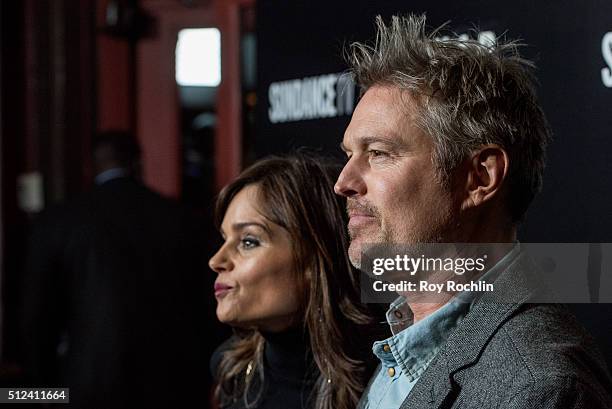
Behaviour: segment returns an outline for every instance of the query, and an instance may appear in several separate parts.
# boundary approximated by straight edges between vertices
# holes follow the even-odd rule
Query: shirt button
[[[395,310],[397,311],[394,311],[394,315],[399,319],[400,319],[404,316],[403,315],[399,310]]]
[[[390,352],[391,350],[389,345],[388,344],[384,344],[386,345],[383,345],[383,348],[384,352]]]
[[[391,368],[388,368],[388,374],[391,378],[392,377],[395,375],[395,369],[393,367],[389,367]]]

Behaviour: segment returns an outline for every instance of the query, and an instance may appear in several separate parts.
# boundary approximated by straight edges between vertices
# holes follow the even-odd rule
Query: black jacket
[[[210,352],[206,350],[204,340],[206,325],[213,320],[212,291],[205,283],[213,279],[206,269],[202,249],[206,244],[196,222],[174,203],[163,198],[132,179],[122,178],[107,182],[74,202],[45,212],[37,223],[31,239],[27,270],[23,285],[21,320],[23,357],[34,386],[69,386],[71,406],[77,408],[127,408],[136,407],[159,408],[202,407],[208,398],[205,383],[207,362]]]

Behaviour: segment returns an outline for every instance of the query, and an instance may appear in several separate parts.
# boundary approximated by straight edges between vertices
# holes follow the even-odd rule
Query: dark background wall
[[[312,146],[327,152],[340,154],[338,147],[351,116],[272,123],[268,114],[271,104],[268,96],[270,83],[340,72],[347,68],[341,56],[344,45],[356,40],[360,41],[372,39],[374,34],[374,17],[379,14],[388,19],[392,14],[419,13],[426,12],[429,26],[436,27],[450,20],[449,28],[458,33],[465,33],[475,26],[526,43],[522,54],[536,62],[540,89],[540,99],[553,130],[555,139],[548,152],[549,157],[543,192],[535,201],[520,232],[520,241],[527,242],[612,242],[612,164],[612,84],[606,85],[602,78],[602,69],[612,69],[612,57],[604,57],[606,52],[612,55],[612,44],[602,44],[605,34],[612,31],[612,3],[608,0],[593,0],[586,2],[571,0],[551,2],[522,0],[509,2],[476,0],[459,2],[447,0],[435,1],[375,1],[336,0],[284,1],[259,0],[257,4],[258,26],[258,102],[256,140],[253,144],[257,156],[286,151],[299,146]],[[612,304],[572,305],[581,320],[596,336],[612,364]]]

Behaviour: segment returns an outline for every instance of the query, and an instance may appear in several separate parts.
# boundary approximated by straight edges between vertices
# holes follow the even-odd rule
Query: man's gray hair
[[[379,15],[376,19],[377,33],[375,44],[352,43],[347,51],[347,58],[362,95],[373,85],[387,86],[408,91],[417,103],[417,125],[434,139],[433,160],[442,183],[449,183],[454,170],[473,151],[484,144],[497,144],[506,150],[510,159],[510,170],[507,181],[509,188],[508,208],[514,221],[520,221],[534,196],[541,190],[545,160],[545,150],[550,138],[550,131],[543,112],[537,101],[533,73],[534,64],[520,57],[518,50],[519,44],[515,42],[492,41],[488,44],[458,38],[438,37],[440,28],[428,33],[425,26],[426,16],[409,15],[405,17],[393,16],[388,26]]]

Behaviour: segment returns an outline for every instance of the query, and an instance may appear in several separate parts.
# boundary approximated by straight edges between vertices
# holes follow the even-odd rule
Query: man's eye
[[[384,156],[386,156],[386,152],[385,152],[378,150],[369,150],[368,153],[371,158],[379,157]]]
[[[245,238],[241,240],[241,247],[245,249],[251,249],[259,246],[260,242],[256,239],[252,238]]]

